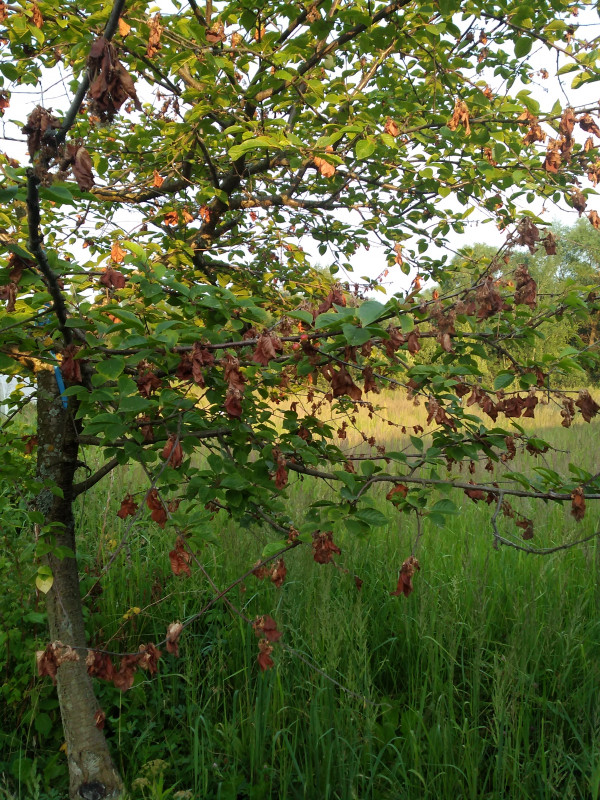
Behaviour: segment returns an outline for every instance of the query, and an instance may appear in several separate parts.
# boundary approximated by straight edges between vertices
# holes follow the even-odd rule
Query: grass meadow
[[[267,613],[276,619],[288,649],[274,648],[275,668],[262,674],[257,663],[257,639],[249,626],[220,602],[183,633],[179,660],[165,653],[155,679],[140,672],[132,689],[124,694],[99,680],[95,686],[107,719],[105,729],[132,798],[202,798],[220,800],[416,800],[471,800],[594,799],[600,798],[600,548],[596,541],[546,556],[529,555],[506,547],[495,550],[489,521],[493,508],[455,493],[461,511],[443,528],[425,525],[417,553],[421,566],[410,598],[392,596],[401,563],[411,552],[415,536],[414,521],[395,510],[381,491],[380,502],[391,523],[368,539],[341,539],[340,568],[314,563],[309,547],[298,547],[285,556],[289,575],[280,589],[251,577],[231,592],[231,600],[248,618]],[[1,572],[7,590],[0,602],[0,625],[5,653],[0,701],[0,798],[50,800],[66,797],[66,769],[55,693],[48,680],[35,678],[32,646],[44,644],[43,606],[28,586],[21,591],[18,620],[4,606],[16,597],[17,569]],[[135,650],[141,641],[163,639],[168,623],[194,615],[214,593],[197,567],[190,578],[172,576],[168,556],[174,536],[143,517],[93,599],[89,622],[97,641],[119,652]],[[96,486],[78,508],[84,591],[113,551],[124,527],[115,514],[126,489],[145,485],[135,469],[125,467]],[[521,451],[511,466],[524,472],[537,463],[565,471],[570,461],[592,469],[597,459],[598,422],[561,429],[559,415],[546,407],[532,424],[561,450],[537,460]],[[222,588],[247,570],[258,558],[271,533],[221,520],[214,529],[223,546],[203,552],[200,559],[216,584]],[[550,546],[590,534],[598,527],[598,514],[590,503],[585,519],[576,524],[566,506],[523,503],[519,509],[536,520],[535,547]],[[289,491],[291,516],[301,517],[303,507],[319,493],[334,497],[334,489],[308,478],[292,480]],[[376,417],[361,421],[361,429],[393,449],[400,445],[398,430]],[[417,424],[423,411],[393,395],[388,415],[399,424]],[[501,532],[518,540],[520,532],[511,520],[502,520]],[[358,591],[353,574],[364,582]]]

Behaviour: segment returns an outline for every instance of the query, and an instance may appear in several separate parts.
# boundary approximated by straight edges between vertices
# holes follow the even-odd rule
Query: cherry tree
[[[541,456],[553,446],[517,421],[534,417],[541,401],[558,405],[565,428],[579,415],[588,424],[600,408],[588,392],[557,389],[556,375],[582,376],[596,361],[595,348],[576,341],[568,350],[536,358],[534,344],[560,315],[575,314],[582,322],[599,307],[594,286],[572,284],[566,291],[541,297],[525,265],[505,269],[516,247],[553,253],[557,244],[534,203],[565,204],[600,228],[596,184],[600,174],[598,104],[554,103],[542,108],[536,86],[552,79],[550,64],[570,82],[569,92],[597,79],[597,47],[577,34],[579,4],[558,0],[528,5],[516,0],[342,1],[232,3],[190,0],[150,14],[146,2],[0,2],[2,111],[7,120],[23,87],[34,87],[49,74],[67,75],[69,91],[59,109],[39,102],[21,121],[28,159],[3,158],[0,353],[1,374],[20,381],[0,444],[11,464],[26,450],[37,452],[37,475],[26,486],[36,503],[29,516],[37,538],[38,586],[46,598],[50,632],[37,667],[57,683],[68,754],[71,797],[118,797],[123,787],[104,737],[92,679],[111,680],[125,692],[139,668],[156,673],[163,649],[176,654],[185,623],[174,620],[159,643],[142,642],[139,651],[117,659],[85,642],[73,503],[119,466],[139,462],[149,477],[143,496],[125,488],[118,515],[126,521],[124,543],[141,517],[172,532],[171,566],[176,575],[198,568],[197,551],[217,514],[268,526],[274,539],[248,566],[260,577],[284,581],[286,551],[304,545],[322,565],[339,553],[341,536],[367,534],[404,513],[421,526],[443,523],[463,499],[489,505],[491,541],[536,552],[534,522],[520,511],[515,498],[570,504],[575,523],[600,495],[600,479],[575,464],[567,476],[542,467],[525,475],[507,468],[519,449]],[[387,389],[404,392],[426,406],[427,426],[392,419],[407,443],[397,452],[360,431],[359,410],[385,415]],[[462,279],[446,291],[457,263],[440,248],[461,234],[473,210],[505,234],[497,254],[460,265]],[[340,488],[335,500],[316,500],[296,520],[285,503],[290,480],[297,475],[324,479]],[[271,616],[255,619],[258,665],[267,670],[281,633]],[[36,433],[25,441],[12,436],[11,423],[33,396],[37,410]],[[389,580],[397,595],[409,595],[419,561],[409,553]],[[369,249],[379,277],[357,278],[352,269]],[[102,462],[92,475],[78,469],[91,448]],[[345,447],[346,431],[354,427],[364,446],[360,454]],[[403,275],[406,288],[386,295],[381,284]],[[387,516],[372,496],[382,483],[389,503]],[[501,516],[513,527],[514,537],[499,530]],[[441,288],[423,295],[430,279]]]

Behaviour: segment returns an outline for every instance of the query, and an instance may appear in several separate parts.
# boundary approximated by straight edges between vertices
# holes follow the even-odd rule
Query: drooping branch
[[[385,474],[373,476],[369,479],[369,483],[397,483],[412,484],[424,486],[441,486],[470,491],[481,491],[495,496],[500,493],[517,497],[564,502],[571,501],[571,494],[555,492],[540,492],[507,488],[490,485],[429,478],[421,478],[410,476]],[[286,461],[286,468],[294,472],[334,481],[340,481],[339,476],[334,473],[304,466],[294,462]],[[584,493],[585,499],[600,500],[600,493]]]

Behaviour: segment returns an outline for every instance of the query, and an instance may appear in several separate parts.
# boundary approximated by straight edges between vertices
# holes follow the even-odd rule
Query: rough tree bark
[[[79,649],[80,661],[67,661],[58,667],[57,688],[66,743],[70,780],[70,800],[97,800],[120,797],[122,789],[122,781],[113,763],[104,734],[96,725],[95,715],[99,708],[86,667],[86,639],[76,557],[59,558],[51,554],[46,557],[55,579],[46,597],[48,619],[51,639]],[[38,440],[37,476],[45,484],[59,487],[63,496],[59,497],[48,488],[42,489],[37,498],[37,508],[44,516],[46,525],[55,524],[53,539],[56,545],[67,547],[76,555],[75,526],[73,512],[73,482],[78,459],[78,431],[75,416],[76,400],[69,397],[68,407],[64,408],[53,369],[42,369],[38,375],[37,420]]]

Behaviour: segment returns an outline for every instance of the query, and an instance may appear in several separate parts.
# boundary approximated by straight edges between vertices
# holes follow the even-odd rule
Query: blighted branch
[[[69,345],[72,340],[72,332],[66,325],[68,314],[67,309],[58,278],[50,266],[47,256],[42,246],[43,239],[40,228],[41,220],[39,190],[40,180],[31,167],[27,172],[27,204],[29,231],[29,239],[28,246],[30,251],[34,256],[53,301],[53,307],[65,344]]]

